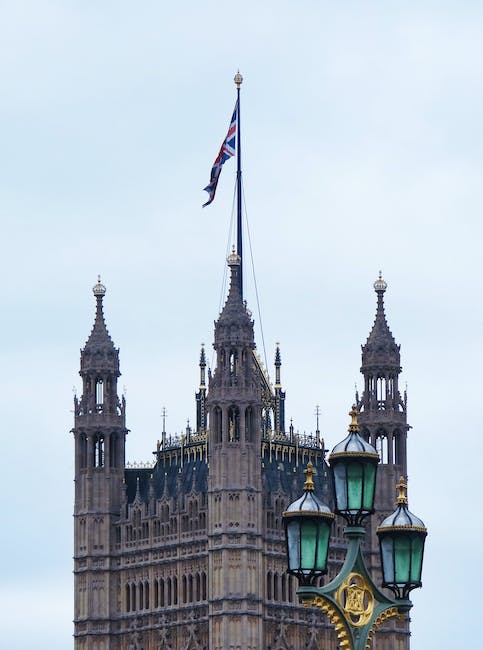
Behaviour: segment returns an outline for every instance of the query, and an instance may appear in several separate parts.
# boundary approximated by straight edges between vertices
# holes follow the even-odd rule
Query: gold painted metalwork
[[[408,505],[407,492],[407,484],[404,478],[405,477],[400,476],[399,482],[396,486],[399,491],[399,493],[397,499],[397,505]]]
[[[312,461],[308,461],[307,467],[304,471],[306,478],[303,488],[306,491],[314,491],[315,487],[313,480],[313,475],[315,475],[316,471],[313,467]]]
[[[352,572],[346,578],[338,590],[335,596],[336,600],[345,614],[350,624],[356,627],[362,627],[368,623],[372,616],[374,611],[375,601],[371,585],[360,573]]]
[[[359,432],[360,428],[358,424],[358,418],[359,412],[355,404],[353,404],[352,407],[351,412],[350,410],[349,414],[351,417],[351,422],[348,429],[350,433],[355,432]]]
[[[394,617],[404,620],[406,616],[396,607],[392,607],[382,612],[375,620],[368,634],[365,650],[372,650],[372,640],[376,632],[377,628],[387,620]]]
[[[310,607],[311,606],[320,608],[328,617],[334,626],[339,642],[339,648],[344,649],[351,650],[351,640],[349,631],[345,622],[342,616],[336,607],[329,601],[320,596],[315,596],[313,599],[303,602],[304,606]]]

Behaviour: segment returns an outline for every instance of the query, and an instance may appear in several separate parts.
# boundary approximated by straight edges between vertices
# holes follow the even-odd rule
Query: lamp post
[[[413,605],[408,597],[411,590],[421,586],[421,572],[425,538],[427,531],[422,521],[409,512],[407,505],[406,484],[402,477],[398,484],[397,509],[376,528],[380,546],[383,577],[382,586],[394,591],[394,598],[388,596],[375,585],[365,565],[361,548],[365,536],[364,519],[374,513],[374,497],[379,457],[375,448],[360,436],[357,420],[358,411],[353,405],[348,436],[334,448],[329,458],[335,489],[335,513],[344,518],[347,524],[344,530],[348,545],[345,561],[339,575],[322,587],[315,587],[315,580],[326,573],[330,531],[334,516],[328,507],[315,496],[313,478],[314,470],[310,461],[307,467],[303,495],[288,507],[283,516],[286,533],[288,564],[288,572],[296,576],[300,585],[297,593],[306,605],[319,607],[334,624],[340,648],[350,650],[369,650],[372,638],[378,626],[391,617],[404,617]]]

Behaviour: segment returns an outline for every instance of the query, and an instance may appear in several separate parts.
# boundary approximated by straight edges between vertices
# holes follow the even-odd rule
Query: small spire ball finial
[[[239,89],[243,81],[243,77],[238,70],[234,78],[235,85],[236,85],[238,89]]]
[[[376,292],[385,292],[385,291],[387,287],[387,283],[383,280],[381,271],[379,271],[378,279],[374,282],[374,288]]]
[[[92,289],[95,296],[104,296],[106,292],[106,288],[101,282],[101,277],[99,274],[97,282]]]
[[[227,260],[228,266],[232,267],[233,266],[239,266],[241,262],[241,260],[240,256],[236,253],[234,244],[232,247],[232,251],[230,255],[228,255]]]

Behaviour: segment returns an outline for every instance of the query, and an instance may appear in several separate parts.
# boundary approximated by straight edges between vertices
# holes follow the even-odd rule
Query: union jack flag
[[[237,100],[226,137],[222,145],[213,165],[210,176],[210,182],[208,186],[203,189],[209,193],[209,199],[202,207],[209,205],[214,200],[219,177],[224,163],[230,158],[235,155],[236,147],[237,118],[238,114],[238,100]]]

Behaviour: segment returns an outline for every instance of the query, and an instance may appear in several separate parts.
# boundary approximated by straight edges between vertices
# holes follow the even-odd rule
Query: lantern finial
[[[315,486],[313,481],[313,477],[316,473],[316,471],[313,467],[312,461],[308,461],[307,467],[304,471],[305,476],[306,474],[306,479],[303,487],[304,491],[314,491]]]
[[[348,414],[352,417],[351,422],[349,426],[349,432],[359,432],[358,417],[359,412],[355,404],[353,404],[351,410]]]
[[[397,498],[397,505],[408,505],[407,492],[407,484],[403,476],[401,476],[398,483],[397,483],[396,487],[399,491]]]

